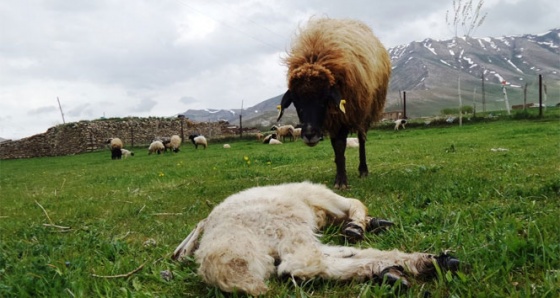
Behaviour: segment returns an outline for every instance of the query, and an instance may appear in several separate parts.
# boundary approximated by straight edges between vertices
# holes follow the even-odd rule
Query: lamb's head
[[[293,103],[296,109],[302,130],[301,136],[304,143],[310,146],[315,146],[322,138],[323,125],[327,112],[328,106],[339,106],[343,109],[341,96],[338,87],[334,84],[335,80],[331,72],[326,68],[320,65],[307,63],[302,66],[292,71],[289,77],[289,90],[285,93],[279,106],[278,105],[279,112],[278,121],[282,117],[284,110]]]

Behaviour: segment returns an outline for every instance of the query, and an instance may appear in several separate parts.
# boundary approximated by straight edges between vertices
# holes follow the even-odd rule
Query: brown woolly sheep
[[[359,21],[346,19],[312,18],[293,40],[291,49],[284,61],[288,68],[287,78],[288,90],[282,98],[278,120],[282,117],[283,111],[293,103],[296,109],[302,128],[302,139],[308,146],[315,146],[322,138],[323,130],[329,134],[334,152],[337,171],[334,184],[336,188],[346,188],[348,184],[347,179],[345,157],[346,139],[349,133],[357,132],[359,140],[359,172],[361,177],[368,176],[368,170],[365,157],[365,144],[367,131],[371,123],[380,120],[385,103],[388,83],[391,71],[391,62],[387,51],[368,26]]]
[[[117,138],[109,138],[106,142],[106,143],[111,145],[109,145],[111,152],[111,159],[115,160],[116,159],[121,159],[122,155],[122,151],[121,150],[123,147],[123,143],[121,139]]]

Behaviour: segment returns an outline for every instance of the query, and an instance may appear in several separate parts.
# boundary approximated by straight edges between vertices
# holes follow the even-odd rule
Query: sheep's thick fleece
[[[358,170],[361,177],[367,176],[369,172],[366,161],[365,144],[367,132],[372,123],[380,120],[384,108],[391,71],[391,64],[388,52],[366,24],[358,20],[346,19],[311,18],[309,22],[298,32],[284,61],[288,67],[287,79],[288,83],[288,90],[283,96],[279,109],[278,122],[282,117],[284,110],[293,104],[296,109],[302,130],[302,141],[309,146],[316,146],[323,138],[323,133],[328,132],[335,155],[336,170],[335,188],[344,188],[348,186],[345,157],[346,139],[349,133],[357,132],[359,141],[359,163]]]
[[[323,128],[334,136],[343,127],[348,128],[350,132],[359,132],[366,133],[371,124],[381,119],[386,99],[386,94],[391,72],[391,62],[387,51],[368,26],[359,20],[345,19],[312,18],[293,41],[289,54],[285,59],[288,69],[287,77],[289,90],[304,94],[308,91],[317,91],[314,82],[320,78],[327,80],[330,86],[338,88],[342,98],[346,100],[344,113],[340,111],[338,106],[334,105],[329,107]]]

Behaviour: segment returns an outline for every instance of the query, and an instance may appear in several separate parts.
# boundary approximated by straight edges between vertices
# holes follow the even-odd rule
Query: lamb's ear
[[[198,247],[198,239],[203,231],[206,220],[207,219],[203,219],[203,220],[199,222],[195,228],[183,241],[175,250],[172,256],[172,260],[178,260],[184,257],[193,256],[194,252]]]
[[[332,100],[335,105],[339,107],[340,110],[344,113],[346,113],[345,108],[346,100],[342,98],[341,94],[339,89],[336,86],[331,88],[329,96],[330,96],[330,100]]]
[[[289,107],[292,103],[293,98],[290,90],[288,90],[284,95],[281,101],[281,104],[277,106],[277,108],[279,111],[277,119],[277,123],[280,120],[283,115],[285,109]]]

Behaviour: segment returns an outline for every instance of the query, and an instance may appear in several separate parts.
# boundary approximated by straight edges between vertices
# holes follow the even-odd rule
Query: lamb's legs
[[[316,210],[316,214],[320,214],[324,213],[337,220],[348,222],[342,233],[352,242],[363,240],[364,231],[378,231],[392,225],[392,222],[367,216],[367,207],[359,200],[352,198],[347,198],[339,195],[334,192],[329,190],[316,196],[311,196],[306,198],[308,204]],[[326,221],[322,220],[318,220],[318,228],[323,227]]]
[[[352,247],[336,246],[330,246],[324,245],[320,248],[324,255],[331,258],[348,259],[357,259],[366,260],[378,264],[380,270],[390,267],[395,266],[403,267],[406,272],[416,276],[421,275],[427,272],[433,270],[433,261],[436,257],[435,255],[423,253],[405,253],[398,250],[384,251],[370,248],[366,249],[357,249]],[[381,271],[374,271],[374,273],[378,273]]]
[[[456,271],[459,263],[458,259],[445,255],[438,256],[424,253],[405,253],[397,250],[387,251],[372,249],[358,249],[350,247],[332,246],[317,244],[311,248],[307,247],[298,249],[294,253],[282,257],[282,261],[278,268],[278,274],[287,275],[303,279],[311,278],[316,276],[329,279],[346,280],[352,279],[359,280],[375,279],[381,281],[385,279],[390,283],[395,283],[399,281],[405,286],[410,285],[404,276],[405,272],[414,276],[433,276],[436,262],[442,269]],[[314,264],[309,264],[310,260],[314,260]]]
[[[306,198],[308,204],[316,210],[320,210],[337,220],[348,221],[347,225],[344,229],[343,233],[352,240],[362,240],[364,231],[368,230],[372,218],[367,215],[367,207],[360,201],[356,199],[343,197],[331,191],[327,191],[327,192]],[[326,222],[320,221],[319,228]]]

